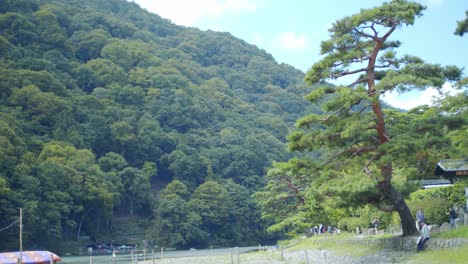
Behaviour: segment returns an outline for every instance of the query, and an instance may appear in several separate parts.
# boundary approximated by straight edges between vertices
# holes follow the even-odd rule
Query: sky
[[[278,63],[286,63],[305,72],[316,62],[320,60],[320,42],[329,39],[328,28],[337,20],[357,13],[363,8],[370,8],[383,4],[384,0],[223,0],[131,0],[143,8],[170,20],[177,25],[198,28],[202,30],[210,30],[226,32],[272,54]],[[416,0],[428,8],[423,11],[423,16],[417,19],[414,25],[401,28],[392,35],[391,39],[402,41],[401,47],[397,51],[397,55],[411,54],[419,57],[427,62],[443,65],[454,65],[465,68],[465,75],[468,75],[468,35],[462,37],[453,35],[458,21],[463,20],[468,9],[468,1],[464,0]],[[421,92],[410,92],[402,94],[393,93],[385,95],[384,100],[393,106],[404,109],[409,109],[424,104],[431,104],[432,98],[439,93],[434,89],[427,89]],[[449,85],[444,85],[444,92],[454,92]]]

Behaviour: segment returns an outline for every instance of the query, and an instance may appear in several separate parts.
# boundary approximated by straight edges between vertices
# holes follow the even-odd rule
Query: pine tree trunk
[[[415,221],[410,210],[405,201],[402,197],[402,195],[391,186],[390,187],[390,194],[388,197],[389,199],[393,204],[400,217],[403,232],[403,236],[409,236],[418,234],[418,231],[416,227]]]
[[[383,176],[384,181],[380,181],[377,185],[377,188],[392,205],[394,210],[397,211],[400,217],[403,232],[403,236],[408,236],[415,235],[418,233],[413,216],[401,194],[392,186],[391,181],[393,172],[392,163],[388,163],[381,166],[381,176]]]
[[[416,227],[415,221],[411,212],[400,192],[393,187],[391,183],[392,175],[393,171],[391,162],[381,167],[381,174],[384,179],[377,184],[377,188],[392,205],[393,206],[393,210],[398,212],[400,218],[403,236],[410,236],[418,234],[418,231]]]

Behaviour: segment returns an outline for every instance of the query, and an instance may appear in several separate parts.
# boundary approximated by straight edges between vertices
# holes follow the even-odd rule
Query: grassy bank
[[[415,263],[468,263],[468,245],[465,245],[459,248],[444,249],[432,250],[428,251],[428,250],[413,255],[407,259],[408,262]],[[461,226],[456,228],[456,229],[434,234],[431,238],[441,238],[445,239],[460,238],[464,238],[468,239],[468,226]]]
[[[420,253],[416,253],[412,255],[404,261],[414,263],[431,263],[436,264],[441,263],[439,264],[446,263],[467,263],[468,259],[468,245],[465,245],[459,248],[445,249],[426,251]]]
[[[460,226],[453,230],[451,230],[434,234],[432,237],[435,238],[468,238],[468,226]]]
[[[383,248],[377,247],[368,247],[363,245],[347,243],[340,243],[340,241],[355,238],[355,235],[351,233],[343,233],[343,234],[325,237],[323,236],[316,236],[293,241],[287,241],[283,244],[295,244],[287,248],[291,251],[298,251],[306,249],[315,249],[332,251],[335,255],[346,255],[356,257],[372,254],[381,250]]]
[[[307,249],[312,249],[327,250],[332,252],[337,255],[345,255],[355,257],[357,257],[374,254],[382,250],[382,248],[378,246],[371,246],[371,244],[363,243],[354,243],[348,241],[359,240],[353,233],[345,233],[340,235],[324,237],[325,236],[317,236],[292,240],[288,241],[283,241],[281,244],[286,247],[291,251],[301,251]],[[415,263],[468,263],[460,260],[468,260],[468,245],[461,246],[463,247],[458,248],[431,250],[427,250],[421,253],[412,254],[408,261],[415,261]],[[431,238],[445,239],[464,238],[468,239],[468,226],[461,226],[456,229],[433,234]],[[364,239],[369,240],[389,238],[395,236],[387,235],[365,237]]]

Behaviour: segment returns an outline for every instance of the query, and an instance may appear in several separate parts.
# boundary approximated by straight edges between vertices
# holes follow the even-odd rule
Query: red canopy
[[[61,258],[55,254],[49,251],[22,251],[22,263],[27,264],[49,264],[52,257],[54,263],[62,260]],[[0,264],[17,264],[20,257],[20,252],[7,252],[3,253],[0,253]]]

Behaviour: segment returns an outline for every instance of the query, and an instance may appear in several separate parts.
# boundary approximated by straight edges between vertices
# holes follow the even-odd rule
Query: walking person
[[[428,226],[426,222],[424,220],[422,223],[423,225],[421,229],[421,236],[418,243],[417,248],[417,252],[422,251],[424,248],[425,244],[430,238],[430,231]]]
[[[424,213],[421,207],[417,212],[416,214],[417,226],[418,231],[421,231],[422,226],[425,221],[425,218]]]
[[[379,219],[376,217],[375,217],[372,223],[373,225],[375,234],[377,234],[377,233],[379,226]]]
[[[456,228],[456,216],[457,218],[456,212],[453,206],[454,205],[452,205],[449,212],[447,213],[449,216],[450,220],[450,224],[451,230]]]

